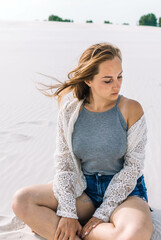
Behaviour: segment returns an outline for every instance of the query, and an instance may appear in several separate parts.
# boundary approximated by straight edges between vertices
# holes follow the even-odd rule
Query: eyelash
[[[111,82],[111,80],[109,81],[105,81],[106,84],[107,82],[107,84]],[[121,76],[117,78],[121,79],[123,77]]]

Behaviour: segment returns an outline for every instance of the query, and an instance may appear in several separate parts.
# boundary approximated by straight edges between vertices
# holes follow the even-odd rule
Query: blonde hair
[[[60,83],[61,84],[53,85],[47,85],[40,83],[38,83],[48,88],[46,89],[37,89],[39,90],[45,95],[49,97],[54,97],[58,96],[58,104],[60,105],[61,100],[63,96],[70,92],[73,92],[73,97],[75,97],[79,100],[81,100],[85,98],[88,99],[90,91],[88,85],[83,81],[89,81],[93,80],[94,76],[99,73],[99,64],[107,60],[112,60],[112,59],[117,56],[122,62],[122,57],[121,52],[119,48],[109,43],[99,43],[91,46],[84,51],[81,56],[79,60],[78,65],[75,69],[68,73],[68,80],[64,82],[62,82],[52,77],[49,77],[53,79],[54,79]],[[57,89],[54,94],[49,94],[45,91],[47,90],[51,90],[51,92],[54,88],[58,88]]]

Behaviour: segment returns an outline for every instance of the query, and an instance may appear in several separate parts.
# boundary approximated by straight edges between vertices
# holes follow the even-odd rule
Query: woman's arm
[[[115,174],[106,190],[103,203],[100,206],[95,212],[93,216],[108,222],[111,214],[117,206],[121,204],[128,196],[132,192],[136,185],[138,178],[142,175],[142,171],[144,166],[145,152],[145,147],[147,140],[147,129],[145,117],[140,104],[140,109],[135,108],[132,115],[136,118],[138,113],[143,113],[137,121],[128,129],[127,134],[127,150],[126,150],[124,166],[119,173]]]
[[[66,139],[65,129],[64,128],[65,124],[63,124],[64,121],[63,116],[63,112],[65,108],[65,105],[59,112],[58,116],[57,127],[56,148],[54,155],[54,161],[56,172],[53,182],[53,189],[56,199],[57,197],[58,202],[57,215],[64,217],[66,217],[78,219],[76,209],[75,188],[75,187],[77,180],[77,176],[74,162],[69,149]]]

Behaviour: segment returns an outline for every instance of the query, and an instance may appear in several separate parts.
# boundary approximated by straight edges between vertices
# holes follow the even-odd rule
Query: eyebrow
[[[104,78],[112,78],[112,76],[103,76],[105,77],[101,77]],[[120,75],[123,71],[122,71],[118,74]]]

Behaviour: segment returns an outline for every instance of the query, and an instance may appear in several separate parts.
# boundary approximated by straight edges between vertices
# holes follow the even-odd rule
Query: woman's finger
[[[82,230],[81,233],[81,237],[84,237],[85,233],[86,233],[87,229],[86,225],[85,225]]]
[[[91,230],[97,226],[99,224],[103,222],[102,220],[94,221],[92,220],[88,222],[84,227],[82,231],[81,236],[83,238],[87,236],[91,231]]]
[[[59,238],[60,233],[60,229],[58,227],[57,230],[56,229],[54,240],[58,240]]]
[[[81,236],[83,238],[89,234],[90,230],[90,223],[87,223],[84,227],[82,231]]]
[[[82,228],[81,228],[77,231],[77,234],[80,238],[81,234]]]
[[[75,236],[77,235],[73,233],[72,234],[70,234],[70,236],[69,235],[67,239],[65,239],[65,240],[75,240]],[[64,239],[63,239],[64,240]]]
[[[61,232],[58,238],[58,240],[65,240],[65,239],[64,236],[65,238],[64,232]],[[67,237],[67,239],[68,239],[68,238]]]
[[[67,234],[61,236],[63,237],[59,239],[61,240],[70,240],[70,236]],[[71,239],[74,240],[74,238]]]

